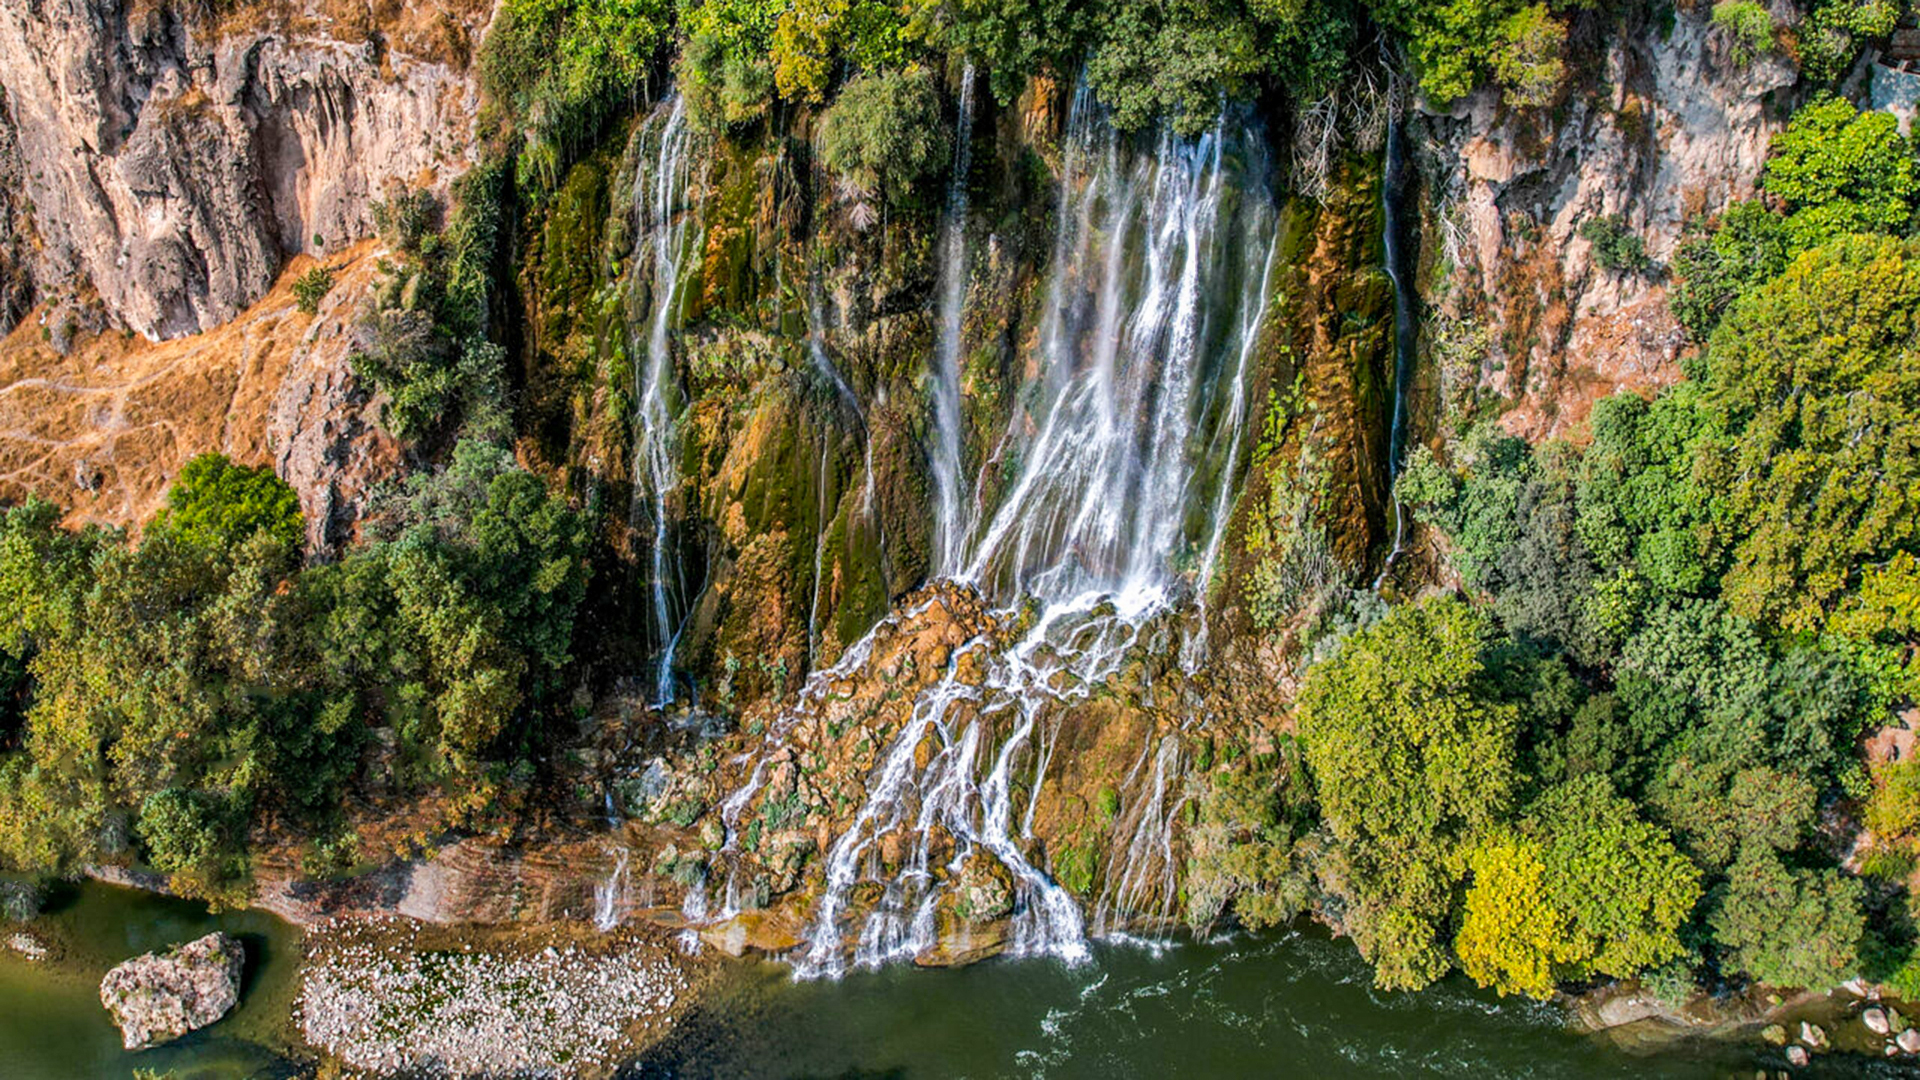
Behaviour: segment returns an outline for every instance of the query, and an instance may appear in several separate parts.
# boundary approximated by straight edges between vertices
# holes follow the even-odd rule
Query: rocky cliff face
[[[313,263],[299,257],[278,285],[229,322],[213,330],[155,344],[117,331],[82,333],[60,349],[30,322],[0,341],[0,500],[36,493],[70,509],[70,521],[138,527],[152,517],[177,469],[194,455],[217,450],[247,465],[269,464],[300,493],[312,549],[324,553],[345,538],[373,484],[394,474],[401,462],[399,446],[377,424],[377,404],[352,376],[350,352],[362,305],[381,277],[378,252],[365,243],[333,256],[335,283],[311,317],[298,311],[289,283]]]
[[[231,319],[272,285],[287,258],[297,253],[334,250],[368,233],[371,202],[391,180],[435,183],[461,171],[471,153],[477,89],[460,64],[415,58],[387,46],[378,29],[341,41],[326,10],[250,9],[226,26],[183,18],[175,7],[114,0],[26,0],[0,8],[0,179],[17,179],[27,205],[0,198],[0,319],[5,319],[28,290],[50,297],[72,282],[91,287],[113,321],[156,340],[209,329]],[[474,18],[455,29],[464,41]]]
[[[1434,317],[1428,327],[1449,408],[1461,407],[1482,391],[1515,405],[1504,420],[1515,433],[1541,438],[1580,423],[1592,401],[1620,387],[1657,385],[1677,378],[1676,358],[1688,344],[1664,304],[1668,282],[1658,268],[1677,248],[1686,221],[1752,195],[1772,138],[1791,111],[1795,69],[1777,54],[1738,64],[1702,10],[1675,13],[1671,27],[1641,26],[1609,35],[1561,108],[1520,112],[1503,108],[1492,91],[1473,96],[1451,114],[1428,117],[1425,163],[1433,197],[1425,225],[1425,294]],[[1612,214],[1643,239],[1656,268],[1646,273],[1612,273],[1597,264],[1580,227],[1588,220]]]

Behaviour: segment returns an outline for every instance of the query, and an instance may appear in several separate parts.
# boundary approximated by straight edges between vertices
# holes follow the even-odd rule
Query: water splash
[[[636,512],[643,501],[651,531],[650,606],[658,649],[654,675],[655,704],[664,706],[674,701],[674,657],[684,625],[688,602],[670,504],[680,483],[677,430],[680,392],[674,370],[670,334],[679,305],[682,269],[688,251],[689,217],[686,204],[692,140],[683,100],[677,94],[662,107],[668,111],[651,169],[637,168],[633,198],[640,221],[633,265],[639,268],[650,251],[652,312],[636,389],[639,406],[635,486]]]
[[[941,575],[955,573],[969,523],[963,500],[963,452],[959,392],[963,313],[968,277],[966,233],[974,99],[975,69],[969,62],[961,77],[954,154],[947,198],[939,275],[939,337],[932,373],[932,389],[935,442],[932,455],[935,505],[935,566]]]

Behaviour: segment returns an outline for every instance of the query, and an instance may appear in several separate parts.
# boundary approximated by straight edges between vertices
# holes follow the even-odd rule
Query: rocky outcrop
[[[0,7],[0,180],[18,161],[36,252],[28,271],[41,291],[74,279],[89,282],[114,320],[155,340],[206,330],[232,319],[273,284],[287,258],[297,253],[336,250],[369,232],[371,202],[388,182],[442,182],[462,169],[470,153],[478,92],[463,69],[383,49],[377,34],[358,42],[336,40],[296,19],[281,18],[278,26],[214,27],[187,19],[174,5],[105,0],[32,0]],[[8,257],[27,226],[10,206],[0,208],[1,316],[22,285]]]
[[[1739,65],[1701,8],[1675,11],[1670,31],[1641,25],[1613,33],[1595,67],[1555,110],[1513,111],[1491,91],[1475,94],[1449,115],[1429,117],[1426,165],[1438,207],[1425,224],[1426,262],[1450,269],[1449,287],[1433,296],[1437,308],[1428,328],[1450,405],[1461,406],[1481,389],[1515,404],[1504,420],[1517,433],[1536,438],[1559,433],[1583,420],[1592,401],[1618,387],[1658,385],[1678,377],[1676,359],[1687,344],[1665,303],[1668,283],[1658,268],[1677,248],[1688,217],[1714,213],[1754,192],[1773,135],[1783,126],[1796,71],[1777,53]],[[1580,227],[1589,219],[1612,214],[1642,239],[1656,267],[1645,273],[1612,273],[1598,265]]]
[[[219,1021],[238,1001],[245,951],[238,939],[217,932],[162,953],[148,954],[125,962],[109,971],[101,983],[100,998],[122,1032],[125,1047],[130,1051],[164,1043]]]
[[[139,526],[152,516],[180,465],[196,454],[216,450],[245,465],[269,464],[299,492],[312,550],[323,553],[348,535],[373,485],[395,473],[401,461],[398,445],[376,425],[379,403],[351,376],[351,340],[363,303],[381,277],[377,252],[364,245],[334,257],[335,283],[312,317],[297,310],[290,282],[310,265],[301,257],[276,287],[237,318],[213,331],[155,344],[121,333],[83,334],[63,352],[30,321],[0,342],[0,500],[36,493],[70,509],[70,522]]]

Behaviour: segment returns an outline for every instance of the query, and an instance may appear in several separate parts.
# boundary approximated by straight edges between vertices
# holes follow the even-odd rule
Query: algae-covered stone
[[[100,999],[122,1032],[125,1047],[131,1051],[163,1043],[216,1022],[237,1004],[245,951],[240,941],[223,933],[215,933],[163,953],[151,953],[126,961],[108,972],[101,984]]]

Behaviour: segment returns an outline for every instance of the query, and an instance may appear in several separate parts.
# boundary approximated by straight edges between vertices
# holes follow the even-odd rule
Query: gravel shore
[[[652,1033],[664,1030],[670,1012],[687,985],[687,976],[668,945],[631,931],[596,939],[570,940],[564,935],[481,944],[428,939],[426,929],[407,919],[329,923],[309,938],[309,957],[295,1014],[300,1030],[311,1045],[355,1070],[434,1077],[592,1077],[608,1074]]]

